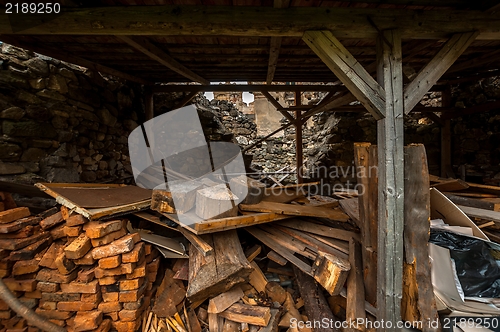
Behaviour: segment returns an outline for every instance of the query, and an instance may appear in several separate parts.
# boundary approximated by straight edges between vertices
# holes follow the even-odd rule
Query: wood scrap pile
[[[431,176],[430,179],[431,187],[438,189],[440,191],[474,221],[491,240],[500,244],[500,187],[496,186],[479,184],[468,182],[458,179],[447,179]]]

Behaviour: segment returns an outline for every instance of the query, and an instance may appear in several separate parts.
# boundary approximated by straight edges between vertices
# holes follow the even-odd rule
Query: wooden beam
[[[437,81],[450,67],[455,61],[476,38],[480,33],[477,31],[464,33],[454,34],[443,46],[428,64],[421,69],[414,80],[404,88],[404,113],[407,115]]]
[[[263,91],[262,93],[271,104],[291,122],[294,122],[295,120],[293,117],[270,93],[266,91]]]
[[[382,88],[340,42],[328,31],[308,31],[304,33],[303,39],[311,48],[323,61],[351,92],[367,109],[377,120],[384,117],[383,111],[385,108],[385,95]]]
[[[56,50],[43,46],[21,42],[16,36],[6,35],[1,35],[0,40],[6,43],[42,54],[50,57],[74,64],[85,67],[91,70],[107,74],[130,81],[146,85],[151,85],[154,83],[149,81],[120,71],[97,63],[74,55],[61,49]]]
[[[189,69],[183,65],[159,48],[149,41],[146,37],[141,37],[125,36],[115,36],[120,39],[137,50],[143,53],[149,57],[157,61],[168,68],[177,73],[195,82],[198,82],[202,84],[210,84],[209,81],[200,76]]]
[[[273,81],[274,76],[278,62],[279,54],[281,45],[282,37],[271,37],[270,43],[269,58],[268,69],[267,73],[266,84],[270,85]]]
[[[377,41],[377,78],[385,93],[385,118],[377,120],[378,164],[378,243],[377,256],[378,260],[377,271],[377,298],[378,320],[396,322],[401,319],[402,279],[403,267],[403,240],[401,236],[403,232],[404,202],[404,178],[403,174],[404,164],[403,137],[403,82],[401,44],[401,36],[397,30],[382,31]],[[397,331],[396,327],[384,329],[386,331]]]
[[[472,59],[454,65],[445,73],[448,74],[453,73],[461,71],[468,69],[479,67],[485,65],[498,61],[498,55],[500,54],[500,50],[492,51],[488,52],[480,56],[473,57]]]
[[[296,109],[295,114],[295,133],[296,155],[296,169],[297,183],[299,184],[303,183],[303,146],[302,129],[303,123],[301,120],[301,111]],[[301,106],[301,92],[296,90],[295,95],[295,106]]]
[[[49,20],[44,16],[34,15],[23,17],[27,27],[23,30],[14,32],[10,23],[9,15],[2,11],[0,15],[0,34],[51,35],[117,35],[224,36],[280,36],[301,37],[305,30],[333,30],[338,38],[376,38],[378,32],[366,18],[370,16],[380,30],[396,27],[400,28],[404,38],[421,39],[440,39],[445,38],[459,29],[476,30],[481,31],[480,39],[500,39],[500,18],[478,10],[416,10],[385,8],[347,8],[305,7],[277,8],[258,6],[211,6],[168,5],[164,6],[116,6],[81,8],[64,8],[61,14]]]
[[[146,89],[144,98],[145,102],[145,121],[147,121],[153,119],[154,115],[154,95],[151,90],[152,89]]]
[[[273,85],[251,84],[237,84],[197,85],[172,85],[157,85],[153,87],[153,92],[157,93],[168,92],[230,92],[282,92],[305,91],[346,91],[345,87],[338,85],[312,84],[294,85]]]
[[[454,173],[452,169],[452,155],[451,144],[452,140],[451,121],[449,117],[441,115],[439,118],[442,122],[440,130],[440,150],[441,160],[440,164],[441,172],[441,176],[445,178],[455,177]],[[447,106],[447,107],[451,105],[451,89],[449,85],[446,90],[442,92],[442,106]]]

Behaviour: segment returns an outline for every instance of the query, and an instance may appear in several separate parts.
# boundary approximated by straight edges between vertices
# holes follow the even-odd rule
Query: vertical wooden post
[[[396,323],[401,320],[401,310],[403,259],[404,198],[404,174],[403,125],[403,115],[404,111],[403,94],[401,39],[399,31],[395,30],[387,30],[380,33],[377,40],[377,80],[385,92],[385,117],[377,121],[378,163],[378,205],[378,233],[377,306],[378,314],[377,319],[392,323],[392,327],[386,326],[378,331],[397,331]]]
[[[454,177],[451,164],[451,120],[446,117],[442,117],[444,120],[443,126],[441,128],[441,177],[446,178],[450,177]],[[442,107],[451,107],[451,91],[449,86],[447,89],[442,92]]]
[[[303,183],[303,153],[302,130],[301,111],[296,109],[295,113],[296,125],[295,123],[296,131],[296,163],[297,179],[297,183]],[[301,94],[298,90],[295,93],[295,106],[301,106]]]
[[[154,116],[154,111],[153,94],[152,90],[148,87],[146,87],[145,96],[145,121],[151,120]]]

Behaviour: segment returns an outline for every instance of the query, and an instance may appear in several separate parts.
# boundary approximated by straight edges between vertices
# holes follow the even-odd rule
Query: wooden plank
[[[210,82],[192,71],[177,61],[143,36],[139,37],[127,36],[119,35],[115,37],[120,39],[137,50],[143,53],[149,57],[157,61],[168,68],[177,73],[196,82],[203,84],[210,84]]]
[[[349,262],[331,254],[320,251],[312,267],[311,272],[314,279],[328,291],[332,295],[339,295],[347,278],[351,267]]]
[[[265,288],[268,282],[268,281],[264,274],[257,264],[256,262],[251,262],[250,265],[252,266],[253,270],[249,277],[249,283],[254,287],[257,292],[266,292]]]
[[[266,79],[266,84],[270,85],[273,81],[274,76],[278,62],[278,60],[281,44],[282,38],[280,37],[271,37],[270,42],[269,56],[268,69]]]
[[[191,244],[191,245],[199,251],[204,257],[211,256],[213,253],[213,247],[210,245],[199,236],[188,231],[180,227],[178,229]]]
[[[244,252],[247,259],[250,263],[259,255],[262,249],[262,246],[256,244]]]
[[[217,314],[222,312],[241,299],[244,295],[244,294],[240,286],[235,286],[230,290],[218,295],[210,300],[208,308],[208,313],[213,313]]]
[[[193,248],[190,251],[189,282],[186,296],[192,302],[197,302],[205,299],[214,294],[219,294],[228,290],[234,286],[243,282],[247,279],[252,270],[250,265],[245,257],[237,234],[235,230],[232,230],[208,235],[203,235],[201,238],[214,248],[214,254],[210,256],[205,257],[197,250]]]
[[[359,228],[361,228],[360,223],[359,198],[349,198],[347,199],[343,199],[339,201],[340,206],[341,206],[344,211],[354,222]]]
[[[404,113],[409,114],[414,107],[423,97],[429,90],[451,66],[455,61],[476,38],[479,34],[478,31],[454,34],[442,47],[429,63],[421,69],[413,81],[404,88]]]
[[[315,324],[314,329],[315,332],[320,332],[341,331],[334,326],[337,319],[333,314],[325,298],[322,290],[318,286],[313,278],[294,267],[294,272],[297,279],[297,283],[301,297],[304,301],[304,305],[308,320],[312,322],[321,322],[326,321],[330,324],[326,326],[322,325],[318,327]]]
[[[264,244],[272,249],[291,263],[296,266],[302,271],[309,274],[310,273],[311,267],[307,264],[295,256],[293,254],[291,251],[279,245],[265,232],[261,230],[254,227],[249,227],[244,229],[251,234]]]
[[[404,228],[404,265],[402,311],[402,318],[415,324],[421,323],[421,327],[423,332],[438,331],[428,323],[438,319],[438,317],[431,279],[431,264],[429,258],[428,244],[430,228],[430,193],[428,187],[429,179],[425,147],[421,144],[413,144],[405,148],[405,197]]]
[[[352,238],[349,243],[349,260],[351,267],[347,280],[346,321],[351,324],[355,322],[353,328],[349,324],[349,328],[345,329],[346,332],[365,331],[364,323],[358,324],[358,322],[366,320],[365,303],[365,292],[363,278],[363,270],[361,246],[359,242]]]
[[[291,218],[290,216],[282,215],[274,213],[256,213],[252,214],[248,214],[240,216],[217,219],[208,220],[202,223],[198,223],[194,225],[194,229],[197,234],[204,234],[239,228],[244,227],[266,223],[278,220],[281,220]]]
[[[144,79],[113,68],[102,65],[65,51],[61,48],[57,49],[53,49],[48,47],[25,43],[13,36],[6,35],[2,35],[2,41],[6,43],[33,51],[57,59],[84,67],[96,72],[101,72],[130,81],[146,85],[150,85],[154,83]]]
[[[500,199],[497,198],[492,201],[487,201],[489,200],[471,198],[462,196],[458,196],[450,193],[442,193],[455,204],[464,206],[473,207],[481,209],[496,211],[500,211]]]
[[[378,315],[377,319],[395,322],[401,319],[400,299],[402,295],[403,249],[403,240],[401,236],[403,231],[404,205],[404,179],[403,172],[404,168],[403,133],[403,94],[401,42],[401,34],[395,30],[382,31],[377,40],[377,55],[378,59],[377,78],[386,93],[385,118],[377,121],[378,145],[378,214],[377,275],[377,303]],[[387,328],[386,331],[396,331],[396,328]]]
[[[282,221],[276,222],[276,224],[284,226],[290,228],[315,234],[327,237],[338,239],[345,241],[349,241],[351,237],[353,237],[360,242],[360,238],[359,234],[341,229],[331,227],[323,225],[296,219],[290,219],[292,220]]]
[[[274,202],[279,203],[287,203],[292,201],[306,194],[307,192],[307,187],[315,186],[319,184],[319,182],[314,182],[310,183],[306,183],[293,185],[283,186],[278,186],[270,188],[266,188],[265,193],[263,200],[264,201]]]
[[[382,88],[363,67],[338,40],[330,31],[306,31],[303,36],[303,40],[322,60],[342,82],[349,90],[377,120],[384,117],[385,101],[385,94]]]
[[[268,258],[273,261],[282,266],[286,265],[288,261],[281,256],[275,252],[271,250],[267,255],[267,259]]]
[[[266,91],[262,91],[264,92],[261,92],[272,105],[281,113],[282,113],[285,118],[291,122],[294,122],[295,120],[291,114],[268,92]]]
[[[240,209],[244,211],[263,212],[269,212],[288,215],[303,216],[326,218],[337,221],[346,222],[349,220],[348,215],[341,211],[327,208],[295,205],[263,201],[252,205],[240,204]]]
[[[279,8],[255,6],[210,6],[164,5],[160,7],[154,6],[112,6],[93,8],[63,8],[63,13],[50,20],[40,17],[30,17],[30,25],[21,31],[13,32],[6,12],[0,13],[0,34],[49,35],[121,35],[210,36],[279,36],[302,37],[304,30],[326,30],[335,31],[338,36],[344,38],[360,38],[371,39],[376,38],[378,31],[399,27],[402,31],[404,38],[425,39],[442,39],[457,31],[458,28],[481,31],[480,39],[499,39],[500,23],[496,16],[477,10],[462,10],[447,11],[445,19],[440,11],[416,10],[387,8],[337,8],[333,10],[326,10],[321,7]],[[376,21],[377,29],[370,23]]]
[[[500,212],[493,211],[477,208],[460,205],[457,206],[466,214],[470,217],[478,218],[490,221],[499,222],[500,224]]]
[[[242,323],[246,323],[259,326],[267,326],[271,317],[270,308],[268,307],[253,306],[239,303],[235,303],[223,312],[219,313],[219,316],[223,317],[232,321]]]

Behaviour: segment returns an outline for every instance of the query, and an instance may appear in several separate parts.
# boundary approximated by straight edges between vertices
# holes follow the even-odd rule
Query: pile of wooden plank
[[[126,220],[119,219],[102,222],[91,222],[81,215],[73,213],[63,206],[60,210],[55,208],[37,216],[30,216],[29,208],[16,208],[0,212],[0,240],[2,276],[5,284],[20,300],[37,313],[69,331],[107,331],[111,329],[123,332],[137,330],[141,324],[143,312],[148,306],[154,291],[153,286],[160,263],[158,251],[149,244],[142,242],[139,234],[128,234],[126,227]],[[15,315],[1,302],[2,310],[0,314],[4,327],[26,327],[26,322]]]

